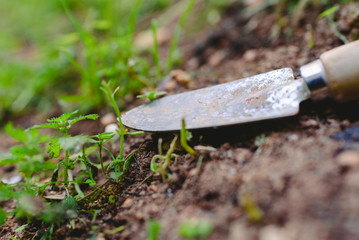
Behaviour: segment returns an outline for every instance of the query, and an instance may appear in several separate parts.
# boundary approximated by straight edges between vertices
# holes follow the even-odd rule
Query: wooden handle
[[[333,96],[336,100],[340,102],[344,102],[359,99],[359,40],[347,44],[339,47],[324,53],[320,56],[320,60],[324,68],[325,73],[327,82],[331,92]]]

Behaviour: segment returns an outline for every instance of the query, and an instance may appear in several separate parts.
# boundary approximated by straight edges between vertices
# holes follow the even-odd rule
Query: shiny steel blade
[[[302,79],[294,80],[293,72],[289,67],[277,70],[234,81],[214,86],[165,97],[143,105],[129,111],[122,116],[123,124],[128,127],[134,129],[152,132],[175,131],[181,129],[181,118],[185,119],[187,129],[194,129],[223,126],[289,116],[299,113],[299,103],[304,100],[310,97],[310,92]]]

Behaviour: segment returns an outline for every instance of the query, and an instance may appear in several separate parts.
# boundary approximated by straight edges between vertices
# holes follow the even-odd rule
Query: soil
[[[94,221],[92,212],[81,210],[74,226],[67,224],[55,228],[53,239],[147,239],[146,224],[151,219],[157,220],[162,226],[159,239],[181,239],[176,228],[189,218],[209,220],[215,228],[206,239],[258,239],[262,240],[279,239],[359,239],[359,206],[357,202],[359,198],[359,102],[339,104],[329,99],[321,101],[308,100],[302,103],[300,113],[293,117],[222,128],[193,131],[193,140],[190,145],[204,145],[214,147],[215,151],[204,153],[203,163],[198,167],[198,161],[183,151],[175,151],[179,158],[169,166],[170,180],[164,184],[160,175],[152,174],[150,170],[151,159],[157,152],[157,142],[160,137],[170,143],[175,133],[145,135],[126,138],[125,149],[126,154],[138,149],[124,182],[119,184],[109,182],[104,189],[104,194],[97,196],[95,202],[83,202],[83,210],[100,209]],[[307,8],[303,17],[276,35],[277,17],[272,7],[246,18],[241,6],[231,4],[222,20],[214,29],[196,34],[182,44],[185,60],[182,69],[191,75],[193,80],[186,86],[176,83],[159,85],[171,93],[187,91],[237,79],[283,67],[292,67],[297,76],[300,66],[318,58],[321,53],[342,44],[330,29],[326,18],[317,19],[320,10]],[[358,32],[359,18],[348,13],[358,12],[359,3],[343,4],[335,19],[349,40]],[[9,239],[10,235],[22,239],[27,239],[41,232],[42,227],[34,223],[18,234],[13,230],[25,223],[11,218],[0,229],[1,239]],[[257,221],[249,220],[248,197],[252,205],[263,214]],[[111,234],[107,232],[124,225],[124,230]],[[115,196],[115,203],[109,202],[109,195]],[[83,130],[97,127],[82,125]],[[314,46],[307,45],[312,37]],[[98,175],[99,182],[105,181]]]

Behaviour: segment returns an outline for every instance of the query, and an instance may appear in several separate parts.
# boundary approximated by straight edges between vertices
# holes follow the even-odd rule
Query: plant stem
[[[105,170],[104,168],[103,161],[102,152],[103,142],[101,142],[98,144],[99,150],[99,158],[102,170],[103,173],[106,178]]]
[[[190,155],[195,156],[197,155],[196,151],[189,146],[187,142],[186,136],[185,121],[186,120],[182,119],[182,125],[180,133],[180,139],[181,145]]]
[[[88,165],[85,151],[85,147],[84,145],[82,151],[83,155],[82,158],[86,168],[88,172],[89,176],[92,181],[94,181],[93,177],[92,172]]]
[[[64,184],[66,188],[68,184],[68,174],[69,158],[69,150],[66,150],[66,153],[64,165]]]

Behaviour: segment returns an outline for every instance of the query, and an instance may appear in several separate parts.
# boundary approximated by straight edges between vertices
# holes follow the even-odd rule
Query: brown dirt
[[[195,131],[192,145],[199,144],[213,146],[217,150],[206,155],[198,171],[197,162],[184,152],[176,151],[179,156],[176,164],[172,162],[168,170],[172,176],[170,183],[163,183],[160,176],[152,175],[149,169],[150,160],[157,150],[157,140],[160,136],[170,142],[174,134],[131,137],[126,139],[126,154],[137,149],[143,144],[130,168],[130,172],[122,184],[110,184],[104,189],[108,192],[94,202],[84,205],[83,209],[100,209],[96,220],[92,222],[92,213],[80,211],[82,221],[75,219],[75,229],[68,223],[56,229],[53,239],[147,239],[146,224],[151,218],[159,221],[162,227],[160,239],[181,239],[177,232],[179,224],[189,218],[206,219],[213,223],[214,229],[208,239],[258,239],[262,240],[277,239],[359,239],[358,224],[359,218],[359,160],[358,151],[359,131],[352,127],[359,124],[359,103],[338,104],[330,100],[315,102],[309,100],[301,104],[301,113],[294,117],[223,128]],[[184,69],[192,75],[194,79],[190,87],[176,86],[170,90],[176,92],[199,88],[220,83],[282,67],[292,67],[297,74],[300,66],[317,58],[324,51],[341,44],[329,29],[326,19],[316,19],[320,11],[307,9],[306,14],[293,29],[276,37],[271,37],[276,19],[272,9],[263,10],[249,18],[244,17],[240,6],[232,5],[217,27],[209,33],[201,33],[183,45],[185,53]],[[349,9],[359,9],[359,4],[342,5],[337,21],[347,27],[344,32],[349,38],[358,30],[358,19],[342,16],[341,12],[350,12]],[[259,222],[250,221],[243,206],[245,196],[250,196],[263,215]],[[21,238],[20,233],[13,233],[14,226],[22,225],[11,218],[0,230],[4,240],[13,235]],[[114,234],[107,234],[109,230],[124,225],[124,230]],[[35,233],[40,227],[32,223],[26,231]],[[314,45],[311,49],[307,44],[312,29]],[[115,203],[109,203],[108,194],[115,197]],[[193,46],[194,38],[198,42]]]

